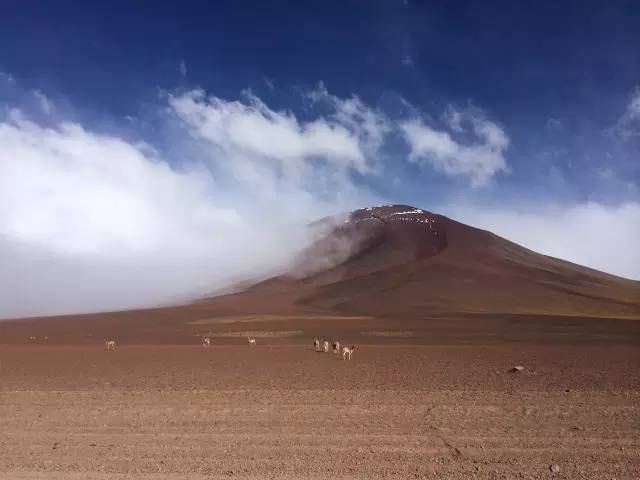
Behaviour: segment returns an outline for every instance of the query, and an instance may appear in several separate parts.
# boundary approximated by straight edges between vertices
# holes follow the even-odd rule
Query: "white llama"
[[[351,346],[353,347],[343,347],[342,356],[343,360],[347,359],[350,360],[352,354],[355,349],[355,345]]]

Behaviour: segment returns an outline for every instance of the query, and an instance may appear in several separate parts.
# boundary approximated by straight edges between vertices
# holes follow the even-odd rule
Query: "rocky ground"
[[[545,345],[523,344],[493,345],[363,345],[356,349],[351,362],[338,360],[333,354],[315,353],[310,344],[270,345],[266,339],[253,349],[247,345],[179,346],[125,346],[109,353],[101,346],[22,345],[0,346],[0,478],[13,479],[360,478],[487,478],[542,478],[640,479],[640,349],[633,345]],[[515,365],[525,366],[521,373],[508,372]]]

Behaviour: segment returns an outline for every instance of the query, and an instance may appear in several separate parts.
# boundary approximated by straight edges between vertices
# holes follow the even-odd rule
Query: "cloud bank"
[[[640,203],[626,203],[615,206],[608,206],[593,202],[587,202],[569,206],[558,206],[542,205],[535,207],[522,208],[506,207],[492,208],[475,205],[464,205],[444,207],[450,216],[465,223],[490,231],[538,252],[627,278],[640,280],[640,251],[637,247],[637,240],[640,236]]]
[[[255,278],[278,271],[306,244],[305,222],[373,200],[366,189],[353,187],[350,172],[368,173],[376,149],[350,115],[335,111],[335,117],[300,121],[290,112],[274,112],[257,98],[249,95],[245,102],[230,102],[195,91],[169,97],[165,122],[179,122],[183,133],[175,133],[175,142],[190,147],[184,151],[197,152],[197,160],[173,162],[150,145],[92,131],[77,123],[51,119],[47,125],[30,120],[18,109],[9,110],[0,125],[0,265],[0,317],[79,312],[161,304],[205,294],[236,280]]]

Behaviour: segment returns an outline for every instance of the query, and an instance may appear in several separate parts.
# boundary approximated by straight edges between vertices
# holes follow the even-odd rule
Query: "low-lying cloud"
[[[372,197],[364,188],[354,188],[349,178],[350,171],[367,172],[373,150],[347,120],[318,118],[304,122],[289,113],[272,111],[254,96],[244,102],[229,102],[195,91],[170,98],[166,122],[180,120],[186,136],[176,135],[176,142],[190,142],[190,152],[198,151],[198,161],[172,162],[150,145],[92,131],[79,124],[52,119],[46,125],[29,120],[23,112],[13,108],[0,123],[0,265],[0,317],[78,312],[161,304],[201,296],[236,280],[260,277],[280,270],[306,243],[305,223],[335,211],[371,201]]]
[[[445,207],[447,214],[460,221],[483,229],[489,230],[535,251],[624,277],[640,280],[640,251],[637,247],[637,240],[640,236],[640,203],[630,202],[616,206],[608,206],[593,202],[567,206],[539,205],[535,207],[520,208],[510,207],[487,207],[476,205]]]

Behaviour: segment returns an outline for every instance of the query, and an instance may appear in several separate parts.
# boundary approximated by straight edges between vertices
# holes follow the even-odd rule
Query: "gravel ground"
[[[126,346],[109,353],[99,346],[0,346],[0,479],[33,479],[364,478],[503,479],[538,478],[638,479],[640,470],[640,349],[633,346],[528,345],[454,346],[367,345],[357,348],[350,363],[301,345],[265,346]],[[526,367],[522,373],[507,372],[514,364]]]

